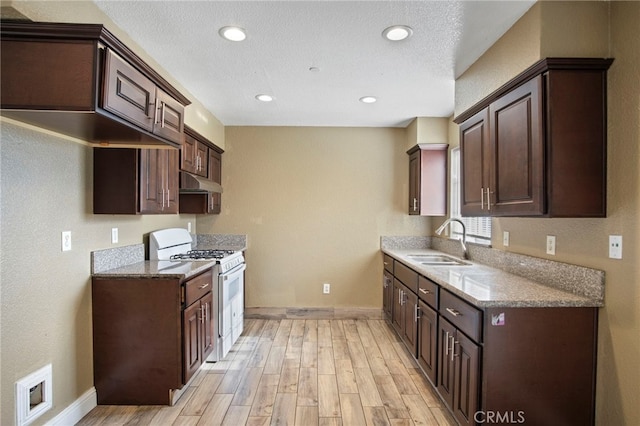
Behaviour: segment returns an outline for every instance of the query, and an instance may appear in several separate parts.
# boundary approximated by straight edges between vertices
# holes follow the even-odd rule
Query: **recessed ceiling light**
[[[364,96],[359,99],[360,102],[371,104],[369,103],[375,103],[377,100],[377,98],[373,96]]]
[[[231,26],[227,26],[220,28],[219,32],[220,36],[228,40],[233,41],[242,41],[246,39],[246,33],[244,29],[239,27]]]
[[[273,99],[273,97],[269,95],[265,94],[259,94],[255,96],[256,99],[262,102],[271,102]]]
[[[413,31],[410,27],[402,25],[395,25],[385,29],[382,34],[385,38],[391,41],[400,41],[410,37]]]

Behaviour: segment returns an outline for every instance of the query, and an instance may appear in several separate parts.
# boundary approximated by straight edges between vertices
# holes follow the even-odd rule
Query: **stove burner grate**
[[[186,260],[217,259],[221,259],[227,256],[231,255],[235,253],[233,250],[222,250],[217,249],[213,250],[191,250],[184,253],[172,255],[169,260]]]

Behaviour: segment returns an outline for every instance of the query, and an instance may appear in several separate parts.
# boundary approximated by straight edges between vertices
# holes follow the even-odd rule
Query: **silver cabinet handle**
[[[154,124],[159,124],[158,120],[159,114],[158,115],[159,104],[159,100],[156,96],[155,102],[154,117]]]
[[[484,189],[485,191],[484,187],[481,187],[481,210],[485,209],[484,208]]]
[[[164,209],[165,205],[165,192],[163,188],[162,190],[162,209]]]
[[[420,287],[419,291],[424,294],[430,294],[431,292],[425,289],[421,288]]]
[[[456,343],[460,343],[456,341],[455,342],[455,338],[452,334],[451,337],[451,346],[450,359],[452,363],[454,361],[454,357],[459,356],[455,354],[455,347]]]
[[[161,124],[161,128],[164,128],[165,126],[165,117],[166,103],[162,102],[161,103]]]
[[[199,289],[203,289],[209,286],[210,284],[211,283],[206,283],[204,284],[199,286]]]
[[[419,317],[420,319],[420,309],[418,305],[416,305],[418,304],[414,305],[414,322],[416,322],[417,324]]]
[[[399,293],[398,299],[399,305],[402,305],[402,290],[400,289],[398,289],[398,295]]]
[[[486,188],[487,198],[487,209],[490,210],[491,210],[490,193],[491,193],[489,188]]]
[[[455,317],[462,316],[462,314],[458,311],[454,309],[450,308],[446,308],[447,313],[448,312]]]
[[[449,354],[449,334],[451,334],[447,331],[446,333],[445,331],[445,356],[446,358]]]
[[[413,211],[417,211],[417,198],[414,197],[413,200]]]

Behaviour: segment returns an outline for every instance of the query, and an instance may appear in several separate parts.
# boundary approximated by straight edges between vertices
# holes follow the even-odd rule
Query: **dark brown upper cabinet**
[[[531,216],[554,217],[606,217],[606,72],[614,59],[568,58],[548,58],[538,62],[454,120],[460,127],[462,185],[461,208],[463,216]]]
[[[408,211],[410,215],[439,216],[447,215],[447,176],[448,144],[419,144],[407,151],[409,158],[409,199]]]
[[[172,147],[179,148],[182,138],[184,122],[184,107],[191,102],[186,98],[101,25],[93,24],[45,23],[3,21],[0,27],[1,92],[0,99],[3,116],[103,146]]]
[[[221,184],[222,155],[224,151],[193,129],[185,125],[184,136],[180,153],[180,170],[199,176],[201,180],[205,180],[215,183],[218,188]],[[181,172],[180,187],[180,203],[179,207],[180,213],[201,214],[219,214],[221,210],[221,192],[217,192],[193,188],[193,179]]]

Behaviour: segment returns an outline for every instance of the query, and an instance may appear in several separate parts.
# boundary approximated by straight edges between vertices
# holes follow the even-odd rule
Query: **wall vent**
[[[25,426],[31,423],[52,407],[52,365],[48,364],[42,368],[17,381],[15,386],[16,394],[16,424],[19,426]]]

